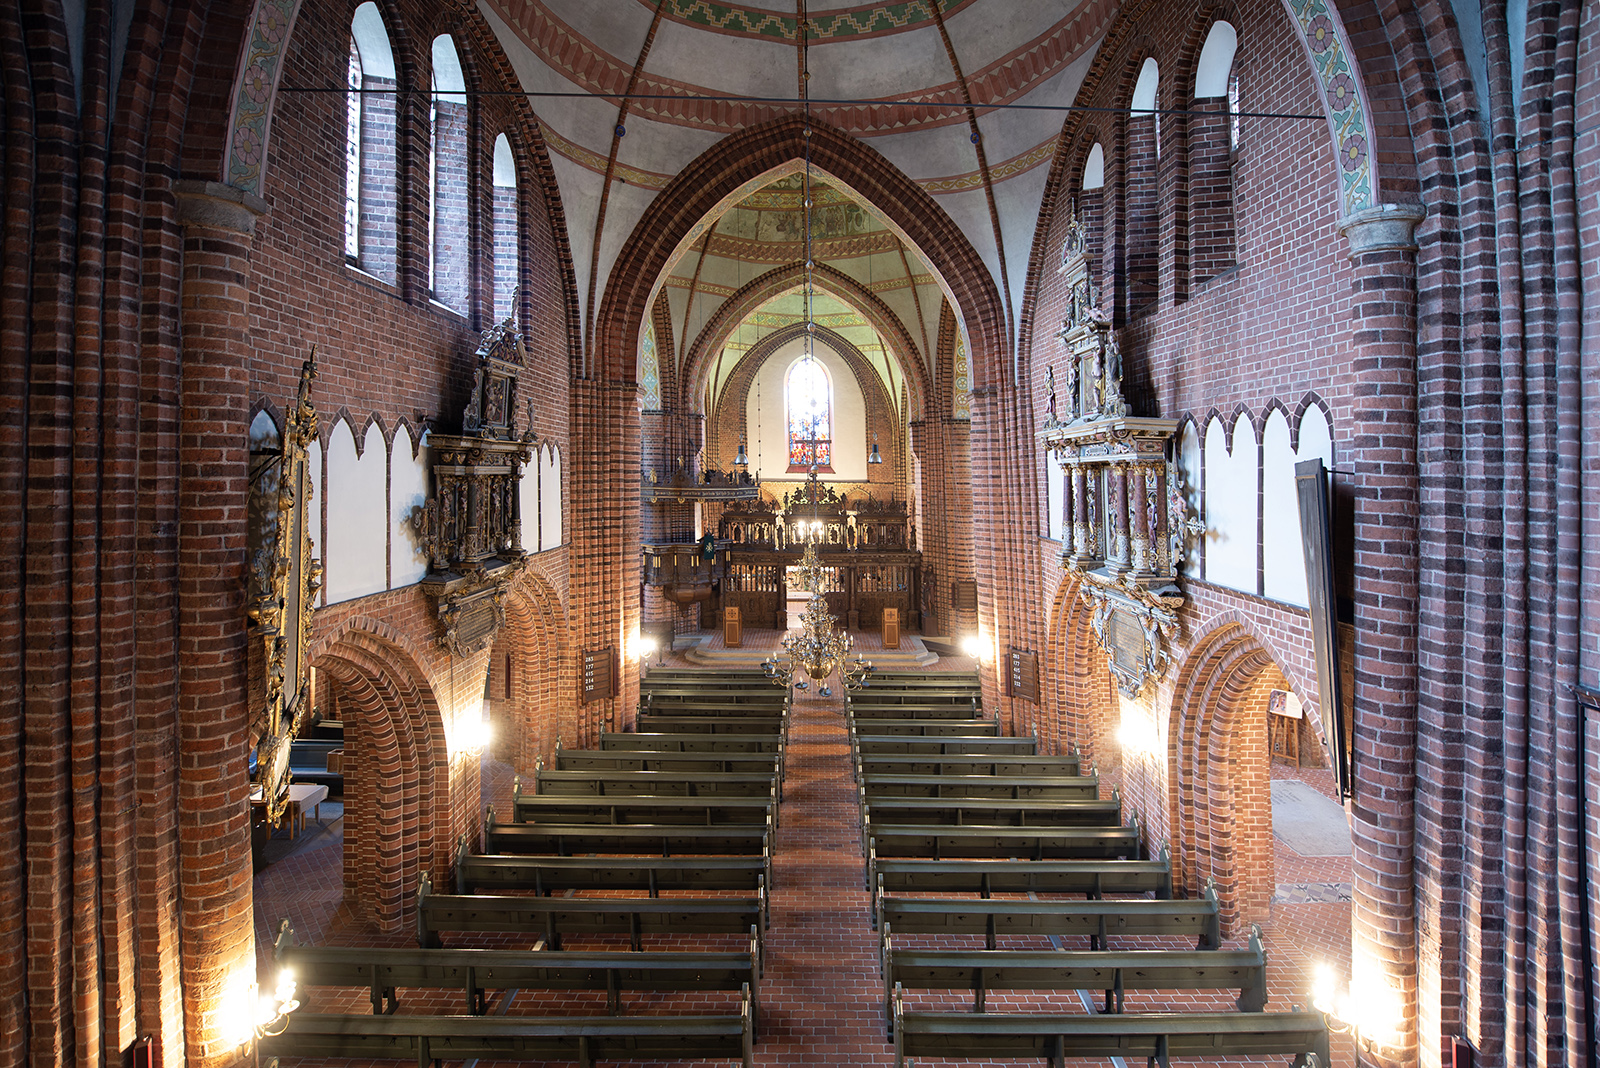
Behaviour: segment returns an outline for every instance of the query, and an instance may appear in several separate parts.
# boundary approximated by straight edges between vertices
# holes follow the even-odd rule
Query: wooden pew
[[[651,824],[614,826],[595,824],[497,824],[491,807],[486,818],[484,833],[485,851],[490,853],[568,856],[595,854],[652,855],[656,856],[695,855],[761,856],[769,849],[772,826],[770,819],[761,823],[708,826]]]
[[[642,692],[641,701],[654,711],[682,700],[693,702],[715,700],[725,705],[773,706],[789,704],[788,688],[765,683],[761,686],[734,686],[711,684],[691,684],[669,683],[660,685],[651,685]]]
[[[601,798],[517,794],[514,798],[513,819],[517,824],[591,824],[609,826],[640,825],[661,825],[714,826],[764,824],[775,819],[776,795],[766,798],[736,797],[684,797],[620,796]]]
[[[1325,1068],[1330,1064],[1327,1019],[1319,1012],[1152,1014],[1056,1014],[926,1013],[905,1011],[901,990],[894,993],[895,1068],[912,1064],[912,1058],[975,1058],[987,1060],[1045,1060],[1053,1068],[1061,1068],[1068,1058],[1147,1058],[1150,1064],[1168,1068],[1172,1060],[1184,1058],[1241,1058],[1293,1055],[1298,1068]]]
[[[1126,990],[1240,989],[1237,1005],[1240,1012],[1263,1012],[1267,1003],[1266,960],[1259,927],[1252,925],[1248,949],[1232,951],[1218,949],[1189,951],[1139,950],[1135,951],[983,950],[904,949],[889,936],[883,937],[881,967],[885,985],[885,1012],[892,1022],[892,992],[897,985],[907,990],[972,990],[974,1012],[985,1012],[988,991],[1053,991],[1104,990],[1106,997],[1104,1012],[1124,1012]]]
[[[976,671],[960,672],[934,671],[900,671],[875,669],[868,677],[868,689],[885,688],[889,689],[926,687],[937,688],[966,688],[977,690],[981,688],[981,681]]]
[[[669,772],[600,769],[581,771],[537,767],[534,792],[543,795],[582,796],[592,797],[630,795],[702,797],[764,797],[779,789],[774,763],[767,773]]]
[[[639,752],[732,753],[766,753],[781,754],[784,744],[780,736],[772,735],[710,735],[674,733],[602,732],[600,736],[600,749]]]
[[[932,859],[959,858],[1026,859],[1045,860],[1142,858],[1136,816],[1125,827],[953,827],[880,824],[869,816],[863,818],[863,834],[871,851],[881,858],[911,857]]]
[[[543,896],[580,890],[640,890],[655,898],[663,892],[700,892],[716,890],[737,890],[757,894],[766,906],[772,873],[770,853],[748,857],[556,857],[509,854],[474,854],[469,836],[459,837],[454,864],[456,894],[515,890],[532,891]]]
[[[646,666],[641,678],[641,688],[669,682],[699,682],[707,680],[723,681],[743,685],[758,682],[770,684],[764,670],[759,668],[740,668],[734,667],[712,668],[692,668],[657,666]]]
[[[1029,893],[1080,894],[1095,900],[1110,894],[1153,894],[1159,900],[1172,899],[1170,859],[1165,845],[1158,860],[1082,861],[885,859],[877,857],[875,848],[868,853],[869,885],[877,890],[873,907],[887,893],[948,893],[977,894],[986,899],[996,893],[1012,894]],[[873,924],[879,923],[874,911]]]
[[[999,722],[988,719],[880,719],[854,719],[850,720],[851,729],[859,735],[882,737],[1000,737]]]
[[[344,1057],[414,1061],[421,1068],[428,1068],[436,1061],[571,1061],[587,1067],[600,1060],[634,1060],[725,1059],[753,1068],[753,1009],[745,991],[738,1014],[690,1016],[612,1016],[598,1017],[350,1015],[296,1013],[282,1034],[261,1039],[258,1046],[262,1056],[322,1058]]]
[[[1095,776],[1073,776],[917,775],[867,774],[861,777],[860,784],[869,799],[896,797],[958,798],[1090,800],[1098,798],[1099,779]]]
[[[931,704],[847,702],[847,715],[858,718],[865,717],[876,719],[947,719],[980,718],[983,712],[977,699],[967,703]]]
[[[1209,884],[1202,898],[1191,900],[1108,899],[1096,900],[1034,900],[1014,899],[910,898],[877,894],[876,909],[883,938],[893,931],[903,934],[984,934],[988,949],[993,949],[999,935],[1038,936],[1088,936],[1093,949],[1106,949],[1109,935],[1168,936],[1195,937],[1200,950],[1214,950],[1221,946],[1220,914],[1214,886]]]
[[[645,712],[637,717],[635,730],[640,733],[754,734],[782,734],[787,730],[788,718],[786,713],[739,715],[699,715],[658,712]]]
[[[639,951],[645,934],[668,936],[686,933],[750,933],[760,944],[767,920],[762,900],[756,897],[660,898],[535,897],[520,895],[447,895],[431,893],[431,880],[424,875],[417,894],[417,929],[419,945],[425,948],[442,948],[441,932],[466,932],[541,936],[552,952],[561,948],[563,935],[591,934],[628,935],[632,950]]]
[[[937,737],[909,737],[889,735],[869,735],[852,732],[851,739],[854,751],[863,757],[892,754],[915,755],[954,755],[994,757],[1000,756],[1037,755],[1037,741],[1031,737],[988,737],[964,736],[943,738]]]
[[[1077,754],[1053,755],[1012,754],[1008,753],[974,754],[949,753],[944,754],[869,753],[858,751],[853,755],[857,775],[893,774],[940,775],[1080,775],[1081,760]]]
[[[664,992],[749,989],[753,1014],[759,1027],[759,953],[753,936],[747,952],[559,952],[517,950],[386,948],[301,945],[285,918],[273,948],[275,963],[290,970],[300,987],[357,987],[369,989],[373,1014],[393,1013],[399,1006],[398,989],[454,989],[464,992],[467,1014],[485,1013],[488,990],[523,989],[546,991],[605,991],[609,1015],[622,1015],[624,991]]]
[[[642,700],[639,707],[640,714],[685,715],[741,717],[771,715],[780,715],[790,710],[789,703],[777,703],[769,705],[753,704],[727,704],[717,700],[713,691],[708,691],[704,697],[697,699],[686,699],[666,705],[653,707]]]
[[[558,745],[552,757],[552,768],[562,771],[644,771],[689,774],[712,773],[736,774],[747,773],[768,773],[782,777],[778,753],[689,753],[675,752],[661,753],[648,751],[564,749]]]
[[[945,826],[1083,827],[1116,826],[1121,818],[1120,798],[1115,790],[1111,799],[1028,799],[1022,800],[977,798],[869,797],[861,786],[860,801],[862,809],[877,824],[931,824]]]

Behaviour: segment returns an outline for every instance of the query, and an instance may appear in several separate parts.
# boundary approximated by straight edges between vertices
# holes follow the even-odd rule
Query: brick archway
[[[524,780],[533,777],[539,759],[548,760],[558,740],[571,746],[576,738],[576,718],[562,715],[561,708],[572,708],[572,701],[563,699],[562,665],[566,662],[566,644],[561,603],[547,581],[528,570],[506,596],[506,621],[492,647],[489,668],[489,716],[493,729],[492,744],[495,755],[515,767]]]
[[[1058,752],[1068,751],[1076,745],[1083,755],[1085,768],[1110,750],[1109,740],[1114,727],[1115,701],[1109,669],[1091,628],[1092,608],[1079,596],[1081,581],[1068,575],[1062,579],[1051,607],[1049,619],[1046,686],[1058,711],[1048,731],[1040,733],[1042,743],[1051,736]]]
[[[1226,936],[1267,917],[1276,885],[1270,805],[1270,769],[1265,710],[1270,689],[1290,689],[1286,676],[1265,646],[1242,622],[1227,621],[1199,638],[1181,668],[1175,684],[1168,738],[1169,784],[1169,826],[1173,832],[1173,880],[1191,896],[1199,895],[1208,879],[1215,879]]]
[[[681,246],[703,232],[708,220],[740,196],[809,157],[813,170],[862,200],[924,258],[957,309],[970,338],[977,380],[988,385],[1009,376],[1005,309],[996,283],[973,245],[931,196],[879,153],[861,141],[831,127],[795,115],[753,126],[719,142],[689,165],[656,197],[625,243],[607,280],[587,372],[611,383],[633,379],[639,340],[657,283]]]
[[[427,872],[438,884],[448,873],[454,829],[451,820],[449,758],[437,700],[421,669],[404,649],[357,619],[325,644],[312,663],[335,687],[335,703],[345,723],[345,890],[383,931],[404,930],[419,876]]]

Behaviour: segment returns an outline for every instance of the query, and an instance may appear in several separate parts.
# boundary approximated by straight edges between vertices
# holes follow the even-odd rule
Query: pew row
[[[881,824],[869,815],[863,817],[863,831],[867,852],[882,858],[923,858],[937,860],[948,858],[1062,860],[1079,859],[1142,859],[1137,816],[1130,817],[1130,824],[1122,827],[948,827],[906,824]]]
[[[651,897],[672,893],[736,890],[757,894],[766,906],[772,879],[771,854],[747,857],[561,857],[471,853],[469,836],[463,835],[458,841],[455,863],[455,893],[464,894],[475,892],[530,891],[544,896],[571,891],[608,890],[643,891]]]
[[[637,1060],[720,1059],[753,1068],[753,1010],[746,990],[738,1014],[691,1016],[415,1016],[403,1014],[368,1016],[296,1013],[284,1033],[259,1040],[262,1057],[355,1058],[415,1061],[419,1068],[428,1068],[437,1061],[567,1061],[587,1067],[603,1060]]]
[[[497,824],[492,807],[486,814],[484,833],[484,852],[492,853],[573,856],[604,854],[669,856],[696,855],[761,856],[768,850],[772,828],[770,817],[760,823],[708,826],[650,824],[612,826],[600,824]]]
[[[867,753],[858,750],[852,755],[856,776],[883,774],[968,776],[975,775],[1010,776],[1049,775],[1075,776],[1080,774],[1081,760],[1077,754],[1055,755],[1032,755],[1023,753],[979,754],[949,753],[945,754]]]
[[[288,920],[284,919],[274,946],[275,963],[290,970],[300,987],[367,988],[374,1014],[394,1013],[399,1006],[399,989],[451,989],[463,991],[467,1014],[482,1015],[486,1010],[489,990],[585,991],[606,992],[609,1015],[622,1015],[625,992],[740,991],[748,988],[755,1027],[759,1027],[759,951],[753,936],[746,952],[554,952],[521,950],[385,948],[299,945]]]
[[[513,821],[519,824],[557,824],[718,826],[775,822],[776,789],[766,797],[661,797],[645,795],[625,795],[602,798],[520,793],[514,796]]]
[[[685,774],[718,773],[758,773],[777,775],[781,784],[781,767],[779,755],[772,753],[699,753],[577,749],[562,749],[558,744],[552,756],[552,769],[563,771],[646,771]]]
[[[640,713],[634,729],[639,733],[737,734],[783,734],[787,731],[788,718],[786,713],[750,715],[690,714],[675,712],[657,712]]]
[[[980,718],[972,719],[874,718],[851,717],[850,726],[855,734],[872,737],[959,737],[963,736],[1000,737],[998,721]]]
[[[868,856],[869,883],[878,891],[873,904],[888,893],[945,893],[976,894],[986,899],[993,894],[1049,893],[1082,895],[1092,900],[1108,895],[1151,894],[1158,900],[1172,899],[1170,859],[1165,845],[1158,860],[1081,861],[881,859],[872,850]],[[876,927],[878,918],[874,910],[873,922]]]
[[[1037,741],[1032,737],[999,736],[913,737],[889,735],[869,735],[851,731],[852,750],[861,757],[895,754],[907,755],[978,756],[991,758],[1009,756],[1037,756]]]
[[[1099,782],[1096,776],[1039,775],[1025,776],[966,775],[900,775],[879,773],[862,775],[859,781],[869,800],[894,797],[951,798],[978,798],[1024,800],[1067,799],[1092,800],[1097,798]]]
[[[477,894],[459,895],[433,894],[429,877],[422,877],[417,896],[417,933],[420,947],[442,948],[442,932],[532,935],[543,939],[548,950],[561,950],[563,935],[595,934],[628,936],[632,950],[639,951],[644,935],[670,936],[684,933],[751,934],[757,941],[758,951],[764,948],[763,934],[767,921],[761,898],[591,898]]]
[[[663,772],[597,769],[589,770],[558,770],[536,766],[534,794],[542,795],[589,797],[626,796],[736,797],[766,797],[775,794],[782,799],[775,764],[766,772],[733,773],[713,772]],[[516,788],[520,794],[522,784],[519,778]]]

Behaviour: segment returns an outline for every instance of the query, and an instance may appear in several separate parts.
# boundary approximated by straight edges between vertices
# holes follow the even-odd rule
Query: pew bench
[[[927,824],[943,826],[1086,827],[1117,826],[1121,817],[1120,796],[1114,791],[1111,799],[1030,799],[1022,800],[981,798],[869,797],[861,786],[858,790],[861,810],[876,822],[887,824]]]
[[[514,796],[513,821],[519,824],[591,824],[607,826],[656,825],[716,826],[775,823],[777,810],[775,791],[770,791],[768,797],[692,797],[616,796],[601,798],[538,794]]]
[[[681,733],[601,732],[599,749],[638,752],[732,753],[762,753],[781,754],[784,746],[781,737],[774,735],[712,735]]]
[[[923,687],[890,688],[875,684],[852,692],[849,696],[849,705],[857,710],[882,706],[940,706],[971,707],[981,703],[981,692],[968,688]]]
[[[727,715],[713,714],[709,715],[656,712],[642,713],[638,716],[635,730],[640,733],[750,734],[783,734],[788,726],[787,713]]]
[[[871,735],[851,731],[852,750],[863,757],[895,754],[906,755],[948,756],[952,755],[993,757],[1002,756],[1030,756],[1037,754],[1037,742],[1033,737],[995,737],[966,736],[952,737],[912,737],[889,735]]]
[[[472,853],[472,839],[466,834],[458,838],[454,867],[455,893],[519,890],[545,895],[582,890],[622,890],[643,891],[653,898],[665,892],[732,890],[757,893],[765,904],[772,880],[771,853],[756,857],[565,857]]]
[[[487,1009],[488,990],[605,991],[609,1015],[622,1015],[624,992],[749,991],[754,1023],[759,1027],[759,951],[754,937],[746,952],[558,952],[475,949],[409,949],[301,945],[285,918],[274,945],[274,962],[291,971],[300,987],[356,987],[369,989],[373,1014],[394,1013],[399,1005],[397,989],[456,989],[464,992],[467,1014],[482,1015]]]
[[[1240,1012],[1262,1012],[1267,1004],[1266,959],[1259,927],[1252,925],[1248,949],[1240,950],[1035,951],[906,949],[896,946],[888,935],[882,941],[881,967],[884,980],[886,1022],[892,1023],[892,991],[898,986],[905,990],[972,991],[974,1012],[986,1012],[986,994],[992,991],[1105,991],[1105,1013],[1124,1013],[1126,990],[1203,990],[1240,989],[1236,1005]]]
[[[1195,938],[1198,950],[1213,951],[1221,946],[1220,912],[1214,886],[1208,885],[1203,897],[1191,900],[1151,900],[1141,899],[1059,900],[928,898],[909,898],[876,894],[875,908],[883,940],[893,931],[902,934],[983,934],[987,949],[995,949],[998,936],[1088,936],[1091,949],[1106,950],[1110,936],[1162,936]]]
[[[722,1059],[753,1067],[753,1011],[746,991],[738,1014],[690,1016],[416,1016],[400,1014],[372,1016],[296,1013],[282,1034],[261,1039],[258,1047],[264,1057],[353,1058],[415,1061],[420,1068],[447,1061],[566,1061],[588,1068],[600,1060],[636,1060]]]
[[[487,853],[577,856],[596,854],[651,855],[657,856],[694,855],[762,856],[768,851],[772,829],[770,818],[759,823],[710,826],[649,824],[611,826],[600,824],[497,824],[491,809],[486,819],[483,844]]]
[[[856,718],[889,719],[947,719],[982,718],[981,706],[977,700],[965,703],[932,704],[878,703],[863,701],[847,701],[846,711],[848,716]]]
[[[788,689],[767,682],[760,686],[727,685],[716,683],[675,683],[653,684],[643,688],[641,694],[641,704],[655,710],[683,699],[693,702],[713,700],[725,705],[749,705],[754,706],[787,705],[791,699]]]
[[[1326,1068],[1330,1064],[1327,1019],[1319,1012],[1140,1014],[1019,1014],[906,1012],[900,992],[895,991],[893,1019],[896,1068],[913,1065],[913,1058],[974,1058],[988,1060],[1044,1060],[1053,1068],[1063,1068],[1068,1058],[1145,1058],[1152,1067],[1168,1068],[1174,1059],[1249,1058],[1291,1054],[1296,1068]]]
[[[448,895],[431,893],[431,879],[423,877],[417,895],[417,930],[419,946],[440,949],[442,932],[460,932],[531,935],[542,938],[550,951],[561,950],[563,935],[595,934],[628,936],[631,948],[639,952],[644,935],[670,936],[684,933],[751,934],[761,950],[767,918],[761,898],[617,898],[537,897],[514,895]]]
[[[1080,775],[1081,760],[1076,754],[1058,755],[1004,754],[934,754],[870,753],[858,750],[852,755],[857,776],[883,774],[971,776]]]
[[[1093,901],[1111,894],[1130,895],[1152,894],[1158,900],[1172,899],[1170,861],[1165,845],[1159,859],[1095,861],[1064,860],[1040,861],[1028,860],[880,859],[873,850],[868,853],[869,884],[877,890],[873,906],[888,893],[945,893],[976,894],[985,899],[996,893],[1011,894],[1038,893],[1082,895]],[[876,927],[878,918],[874,910],[873,922]]]
[[[766,773],[669,772],[588,770],[584,771],[537,768],[534,793],[541,795],[600,797],[609,796],[764,797],[777,793],[781,800],[775,765]],[[515,788],[520,792],[520,779]]]
[[[558,745],[552,757],[552,768],[559,771],[639,771],[687,774],[769,774],[778,776],[781,785],[781,768],[778,754],[747,753],[728,753],[706,754],[697,753],[575,749],[564,750]]]
[[[869,816],[863,818],[863,835],[869,851],[881,858],[922,858],[940,860],[947,858],[1063,860],[1080,859],[1142,859],[1137,822],[1123,827],[944,827],[907,824],[880,824]]]
[[[966,774],[944,775],[915,775],[867,774],[860,778],[861,787],[870,800],[894,797],[930,798],[975,798],[1025,800],[1092,800],[1097,798],[1099,782],[1097,776],[1005,776]]]
[[[857,735],[883,737],[1000,737],[999,722],[988,719],[954,719],[870,718],[853,717],[848,721],[851,728]]]
[[[868,677],[870,688],[968,688],[976,691],[982,686],[976,671],[958,672],[925,672],[882,670],[875,669]]]

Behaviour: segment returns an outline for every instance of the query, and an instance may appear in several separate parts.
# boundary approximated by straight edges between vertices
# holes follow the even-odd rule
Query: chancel
[[[324,0],[31,0],[1,6],[0,251],[0,640],[9,654],[0,781],[0,1064],[215,1068],[434,1063],[848,1065],[1207,1063],[1388,1068],[1594,1068],[1599,990],[1600,726],[1594,392],[1600,288],[1600,3],[1328,0]]]

